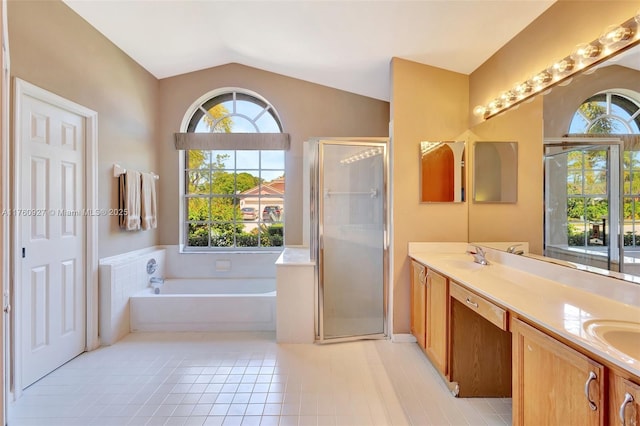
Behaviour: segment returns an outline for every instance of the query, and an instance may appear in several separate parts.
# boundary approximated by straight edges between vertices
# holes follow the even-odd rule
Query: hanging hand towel
[[[156,196],[155,181],[155,176],[150,173],[142,173],[141,198],[141,219],[142,221],[141,226],[143,230],[154,229],[157,227]]]
[[[120,222],[121,227],[126,230],[131,231],[140,229],[140,217],[141,211],[140,207],[141,177],[140,172],[134,171],[127,171],[124,180],[124,191],[122,191],[122,186],[120,195],[121,199],[121,205],[123,206],[125,213],[123,218]]]

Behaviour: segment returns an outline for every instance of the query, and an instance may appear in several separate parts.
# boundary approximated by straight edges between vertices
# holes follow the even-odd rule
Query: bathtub
[[[130,327],[132,332],[147,331],[275,331],[276,289],[275,279],[267,278],[215,279],[166,279],[160,290],[160,294],[154,294],[152,287],[146,288],[130,297]]]

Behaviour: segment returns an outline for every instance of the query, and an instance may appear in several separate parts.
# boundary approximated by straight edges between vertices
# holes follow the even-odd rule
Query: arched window
[[[221,89],[208,94],[193,104],[185,119],[185,135],[184,160],[182,167],[184,175],[183,230],[183,245],[185,249],[210,250],[224,249],[247,250],[266,249],[283,246],[284,228],[285,164],[285,151],[277,144],[272,144],[274,134],[282,133],[282,126],[276,111],[270,103],[256,93],[239,89]]]
[[[575,113],[570,125],[569,133],[576,134],[627,134],[640,133],[640,102],[632,97],[619,92],[609,91],[596,94],[583,102]]]
[[[602,136],[617,135],[624,141],[623,162],[623,185],[622,189],[624,218],[623,229],[625,246],[640,246],[640,147],[638,136],[630,136],[640,134],[640,94],[626,90],[610,90],[595,94],[583,102],[573,116],[568,132],[575,135],[585,134]],[[570,245],[591,245],[593,241],[600,241],[594,237],[593,224],[589,222],[595,217],[600,218],[609,208],[606,202],[606,187],[602,184],[606,179],[608,170],[601,165],[606,164],[606,151],[589,151],[583,150],[569,153],[567,188],[568,206],[568,223],[584,234],[570,240]],[[606,245],[606,240],[598,243]],[[590,230],[585,234],[584,229]]]

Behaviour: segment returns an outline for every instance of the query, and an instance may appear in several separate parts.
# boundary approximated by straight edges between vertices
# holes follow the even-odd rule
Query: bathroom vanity
[[[466,253],[467,243],[409,243],[409,253],[412,269],[411,292],[411,331],[454,395],[487,397],[513,396],[513,423],[517,425],[560,424],[603,425],[640,424],[640,286],[620,280],[494,250],[487,249],[488,266],[478,264]]]

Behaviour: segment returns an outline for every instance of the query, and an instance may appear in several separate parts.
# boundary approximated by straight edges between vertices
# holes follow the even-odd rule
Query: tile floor
[[[273,333],[136,333],[129,335],[116,344],[79,356],[26,389],[20,399],[9,407],[9,426],[34,425],[42,426],[57,425],[332,425],[511,425],[511,399],[461,399],[452,397],[435,371],[415,344],[390,342],[385,340],[320,345],[294,345],[276,344]]]

